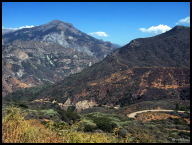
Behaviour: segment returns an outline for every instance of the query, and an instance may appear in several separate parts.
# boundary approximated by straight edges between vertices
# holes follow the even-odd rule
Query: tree
[[[177,103],[175,107],[175,110],[179,110],[179,103]]]

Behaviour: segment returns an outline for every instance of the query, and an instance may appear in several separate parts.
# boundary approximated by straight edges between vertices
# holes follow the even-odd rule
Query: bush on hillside
[[[93,118],[95,119],[93,120],[96,124],[98,128],[106,132],[112,132],[113,129],[117,127],[117,124],[113,122],[112,121],[112,120],[106,117],[95,117],[97,118]]]
[[[55,110],[57,111],[59,115],[61,120],[69,123],[71,122],[75,122],[79,120],[80,120],[81,117],[80,117],[79,113],[75,112],[76,111],[71,111],[70,109],[66,111],[67,110],[62,110],[58,108]]]

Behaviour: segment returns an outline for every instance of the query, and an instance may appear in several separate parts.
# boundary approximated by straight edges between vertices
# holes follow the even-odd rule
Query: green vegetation
[[[43,84],[35,86],[36,87],[31,87],[19,90],[18,90],[7,95],[3,99],[3,104],[8,105],[10,105],[12,103],[17,106],[21,105],[22,104],[23,108],[25,105],[25,108],[28,107],[27,104],[28,101],[32,101],[39,98],[36,97],[43,91],[41,90],[48,89],[53,85],[49,83],[45,84]]]
[[[20,113],[21,110],[18,108],[10,108],[3,118],[2,125],[2,142],[5,143],[85,143],[83,142],[92,143],[109,143],[115,141],[115,137],[111,136],[106,135],[108,134],[90,133],[78,132],[74,129],[79,125],[75,124],[73,126],[69,126],[64,124],[59,124],[62,128],[62,130],[58,131],[54,130],[55,126],[55,124],[54,123],[50,121],[47,126],[47,127],[39,122],[38,120],[30,119],[28,120],[23,117]]]
[[[73,123],[78,121],[80,118],[80,116],[77,112],[69,110],[65,111],[66,110],[57,109],[57,111],[62,121],[69,122],[71,122],[72,120]]]
[[[65,111],[58,108],[54,109],[34,110],[27,108],[20,106],[20,108],[16,107],[9,107],[3,108],[2,131],[2,139],[4,143],[41,143],[39,142],[50,143],[54,142],[57,143],[92,143],[90,142],[99,143],[167,143],[186,142],[190,142],[190,125],[185,119],[190,118],[189,112],[184,114],[176,112],[170,113],[181,117],[179,118],[170,118],[162,120],[153,120],[149,122],[141,122],[134,119],[130,119],[123,115],[115,112],[115,111],[110,109],[104,113],[100,112],[82,113],[81,114],[77,113],[73,107]]]

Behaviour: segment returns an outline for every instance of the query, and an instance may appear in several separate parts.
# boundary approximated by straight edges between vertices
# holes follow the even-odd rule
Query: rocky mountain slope
[[[46,24],[38,26],[31,28],[25,28],[10,32],[2,34],[2,61],[3,73],[2,77],[3,85],[2,90],[3,96],[10,92],[14,91],[20,88],[34,86],[38,84],[47,83],[53,83],[60,80],[69,75],[79,72],[97,62],[101,60],[107,55],[117,48],[117,46],[109,42],[105,42],[94,38],[78,30],[71,24],[63,22],[58,20],[54,20]]]
[[[16,40],[20,40],[25,42],[27,41],[31,41],[40,42],[38,41],[48,42],[54,44],[59,44],[65,48],[72,48],[79,51],[79,52],[83,52],[88,53],[86,54],[90,56],[94,56],[98,59],[102,59],[113,50],[117,47],[116,46],[109,42],[105,42],[101,40],[99,40],[82,32],[75,28],[72,24],[63,22],[58,20],[54,20],[50,22],[49,23],[31,28],[26,28],[6,34],[3,35],[3,44],[12,43]]]
[[[190,99],[190,27],[176,26],[171,30],[159,35],[152,37],[135,39],[125,46],[118,49],[108,56],[102,61],[97,63],[77,74],[72,75],[59,82],[56,83],[52,86],[39,92],[34,97],[28,90],[28,96],[31,96],[30,99],[26,97],[25,90],[22,95],[16,95],[22,93],[20,92],[13,95],[7,96],[7,100],[12,100],[15,96],[19,100],[24,102],[31,106],[35,105],[42,106],[57,104],[62,108],[65,109],[71,106],[75,106],[77,110],[80,110],[102,105],[113,106],[124,106],[139,102],[151,100],[172,99]]]

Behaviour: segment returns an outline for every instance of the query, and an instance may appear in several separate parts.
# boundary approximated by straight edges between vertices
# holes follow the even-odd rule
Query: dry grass
[[[2,129],[2,141],[5,143],[42,143],[57,142],[59,141],[59,137],[53,132],[49,129],[44,127],[39,121],[35,120],[25,120],[23,116],[20,113],[18,108],[11,108],[10,111],[10,113],[4,117],[3,116]]]
[[[166,119],[170,117],[175,118],[180,118],[180,117],[166,113],[156,112],[147,112],[139,114],[137,118],[135,119],[142,121],[143,122],[147,122],[153,120],[159,120]]]
[[[79,131],[73,130],[78,126],[76,125],[72,126],[72,128],[68,128],[62,132],[57,132],[52,130],[51,127],[51,122],[49,128],[47,128],[43,125],[37,120],[34,119],[26,120],[20,112],[21,111],[17,108],[11,108],[7,114],[3,117],[2,124],[2,142],[5,143],[104,143],[119,142],[119,141],[116,136],[112,134],[102,133],[87,133]],[[129,140],[121,140],[121,142],[126,142]]]

